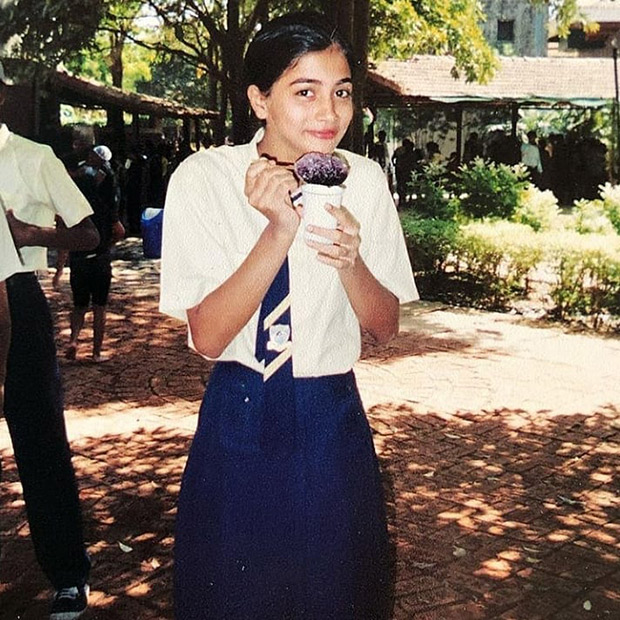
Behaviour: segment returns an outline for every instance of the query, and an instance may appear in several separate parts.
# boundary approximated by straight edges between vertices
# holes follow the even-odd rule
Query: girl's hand
[[[297,188],[299,184],[291,169],[285,166],[277,165],[275,161],[262,157],[250,165],[246,174],[244,191],[251,205],[268,218],[272,224],[296,232],[300,221],[300,211],[292,203],[290,196]]]
[[[318,252],[317,257],[319,261],[332,266],[340,270],[346,270],[355,267],[359,258],[359,249],[361,241],[360,232],[360,225],[350,212],[344,207],[335,207],[331,205],[326,205],[327,211],[337,219],[336,229],[330,229],[314,226],[308,226],[307,231],[330,240],[330,244],[321,243],[310,240],[306,241],[307,245]]]

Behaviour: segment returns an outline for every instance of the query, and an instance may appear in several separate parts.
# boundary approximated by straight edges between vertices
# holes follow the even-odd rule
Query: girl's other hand
[[[262,157],[250,165],[246,174],[244,191],[251,205],[268,218],[272,224],[289,230],[296,231],[300,221],[300,210],[292,204],[290,195],[296,190],[299,184],[292,171],[289,167],[277,164],[272,160]]]
[[[317,257],[319,261],[341,270],[351,269],[357,264],[359,256],[359,248],[361,243],[360,230],[360,225],[350,212],[344,207],[335,207],[331,205],[326,205],[327,211],[337,219],[337,225],[335,229],[330,229],[314,226],[307,226],[308,232],[324,237],[332,243],[327,244],[310,240],[306,241],[307,245],[318,252]]]

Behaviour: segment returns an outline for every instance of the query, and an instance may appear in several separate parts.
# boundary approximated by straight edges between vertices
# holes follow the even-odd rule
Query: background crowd
[[[447,175],[478,157],[498,164],[515,165],[521,163],[528,169],[531,181],[541,190],[552,190],[560,205],[569,205],[581,198],[592,199],[597,197],[600,185],[609,180],[607,168],[607,148],[603,142],[591,136],[586,137],[558,134],[542,136],[531,130],[520,140],[503,131],[492,131],[482,138],[477,132],[471,132],[465,141],[461,158],[455,150],[448,156],[443,155],[438,142],[430,141],[425,144],[416,144],[411,137],[405,137],[390,155],[385,131],[378,131],[376,141],[367,143],[367,156],[379,163],[386,173],[393,189],[398,195],[401,205],[406,202],[410,191],[408,187],[412,173],[419,172],[427,165],[432,163],[444,166]]]

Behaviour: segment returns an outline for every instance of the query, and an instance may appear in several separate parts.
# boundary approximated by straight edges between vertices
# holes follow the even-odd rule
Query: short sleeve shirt
[[[169,185],[164,214],[160,310],[186,321],[186,311],[199,303],[236,271],[252,249],[268,222],[267,218],[250,205],[244,193],[245,174],[251,162],[258,158],[257,144],[261,137],[260,131],[251,143],[234,147],[224,146],[199,152],[186,159],[173,174]],[[301,225],[288,254],[289,259],[293,353],[293,372],[296,377],[318,376],[348,372],[359,357],[361,346],[360,326],[335,268],[318,262],[315,251],[305,244]],[[399,219],[383,172],[377,163],[355,154],[341,151],[350,163],[350,172],[346,181],[342,204],[350,210],[361,226],[361,256],[374,276],[403,303],[418,298]],[[236,361],[260,372],[263,365],[254,356],[259,310],[227,347],[218,360]]]
[[[42,227],[54,227],[55,216],[59,215],[68,228],[75,225],[93,213],[86,199],[69,176],[62,163],[54,154],[50,147],[33,142],[10,132],[5,125],[0,125],[0,192],[5,208],[12,209],[17,219]],[[25,247],[20,249],[24,260],[24,265],[20,267],[20,271],[33,271],[47,268],[47,250],[42,247]]]
[[[0,208],[0,283],[12,275],[20,271],[22,266],[17,253],[4,212]]]

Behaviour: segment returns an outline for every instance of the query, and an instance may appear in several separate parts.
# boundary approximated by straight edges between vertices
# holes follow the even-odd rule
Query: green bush
[[[560,213],[557,199],[551,190],[542,191],[532,184],[528,184],[521,192],[519,198],[519,203],[511,219],[515,222],[527,225],[536,231],[547,231],[557,227],[558,220]]]
[[[458,231],[458,225],[453,220],[428,219],[422,218],[412,213],[404,213],[400,216],[413,270],[417,273],[437,273],[445,271],[451,253],[455,246],[455,242]]]
[[[484,285],[486,292],[486,305],[493,308],[500,308],[516,297],[521,297],[529,291],[529,274],[543,258],[543,252],[538,241],[538,236],[526,225],[500,221],[494,222],[472,222],[462,227],[457,238],[457,246],[454,250],[460,271],[465,270],[479,282]]]
[[[620,315],[620,237],[616,235],[600,235],[594,234],[584,235],[568,231],[564,233],[548,234],[545,243],[547,255],[557,279],[549,293],[555,304],[554,314],[561,319],[577,315],[585,315],[591,317],[594,327],[598,327],[605,314]]]
[[[454,218],[458,210],[459,205],[458,200],[449,190],[445,166],[433,163],[429,163],[420,171],[412,174],[409,186],[411,197],[408,207],[415,215],[424,218],[433,218],[441,220],[449,220]]]
[[[615,233],[614,227],[608,216],[604,206],[603,201],[599,199],[593,200],[582,199],[575,202],[574,206],[568,220],[568,228],[573,230],[582,235],[594,234],[601,235],[607,235]]]
[[[454,303],[491,309],[502,309],[530,292],[533,275],[544,274],[545,286],[550,287],[546,303],[553,303],[550,313],[561,319],[578,316],[590,318],[594,327],[599,327],[606,315],[620,316],[620,237],[615,230],[620,220],[620,186],[602,185],[600,199],[578,201],[569,216],[562,216],[552,192],[539,190],[524,180],[522,169],[477,161],[449,177],[440,166],[429,166],[413,177],[415,198],[410,209],[400,214],[413,268],[425,297]]]
[[[609,183],[606,183],[600,187],[601,190],[600,195],[603,202],[603,207],[606,214],[615,229],[616,233],[620,235],[620,186],[614,186]]]
[[[476,158],[473,163],[462,166],[456,174],[455,183],[455,192],[459,197],[461,210],[466,216],[474,218],[510,218],[518,208],[520,195],[527,183],[525,176],[525,170],[520,166],[512,167]]]

